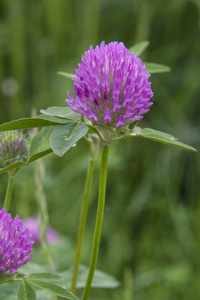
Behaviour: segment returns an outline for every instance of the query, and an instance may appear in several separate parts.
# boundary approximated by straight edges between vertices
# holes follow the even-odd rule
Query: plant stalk
[[[99,147],[100,143],[99,138],[94,135],[91,135],[86,139],[90,145],[90,158],[85,185],[83,202],[82,204],[79,223],[79,227],[78,234],[76,250],[74,266],[72,277],[72,279],[71,292],[75,294],[76,293],[76,289],[80,259],[83,240],[88,210],[88,205],[91,192],[93,175],[94,171],[94,168],[97,156],[99,151]]]
[[[4,203],[4,207],[6,210],[7,213],[9,210],[11,199],[13,187],[13,184],[15,175],[11,174],[9,174],[9,176],[7,188],[5,199]]]
[[[107,166],[109,150],[109,144],[105,143],[103,143],[101,162],[100,180],[99,185],[98,207],[97,210],[96,221],[94,233],[92,251],[90,261],[89,271],[85,288],[83,292],[83,295],[82,300],[87,300],[89,295],[90,290],[94,274],[96,267],[98,255],[100,240],[102,227],[104,211],[105,197],[106,190],[107,172]]]
[[[73,272],[72,281],[71,292],[75,294],[76,290],[76,286],[78,274],[79,265],[83,239],[85,230],[85,227],[88,209],[88,205],[91,189],[94,166],[95,163],[93,159],[90,159],[87,175],[85,187],[84,198],[81,210],[79,227],[78,236],[77,242],[75,259]]]

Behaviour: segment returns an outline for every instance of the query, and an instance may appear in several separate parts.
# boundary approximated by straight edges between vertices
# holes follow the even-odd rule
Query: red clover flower
[[[1,209],[0,212],[0,280],[6,280],[7,277],[11,276],[17,272],[18,268],[22,266],[28,262],[33,256],[28,254],[33,250],[32,245],[35,242],[31,240],[31,235],[28,229],[23,225],[23,221],[19,219],[17,214],[13,220],[12,219],[11,215],[7,213],[5,209]]]
[[[69,99],[66,100],[72,110],[81,114],[91,121],[104,140],[107,139],[113,139],[113,134],[105,134],[106,130],[114,132],[125,132],[129,125],[143,118],[143,115],[149,111],[149,107],[154,103],[148,101],[154,96],[151,87],[151,83],[148,81],[150,74],[146,72],[146,67],[142,65],[141,59],[127,49],[122,42],[112,42],[107,45],[103,41],[100,46],[96,46],[94,50],[91,45],[89,50],[85,52],[85,55],[75,71],[76,76],[73,77],[75,98],[68,92]]]
[[[18,161],[22,161],[26,162],[28,155],[28,151],[26,143],[27,143],[26,138],[22,131],[18,130],[12,130],[14,131],[10,131],[0,132],[0,168],[3,168],[9,166],[9,165]]]

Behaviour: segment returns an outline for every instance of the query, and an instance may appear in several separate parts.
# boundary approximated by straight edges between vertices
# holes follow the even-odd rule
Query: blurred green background
[[[171,0],[163,2],[156,0],[126,0],[122,1],[110,0],[62,0],[50,1],[22,0],[12,1],[0,0],[0,123],[23,117],[29,117],[33,108],[37,110],[51,106],[64,106],[68,91],[74,90],[72,81],[56,74],[59,70],[73,73],[83,54],[91,44],[95,45],[101,42],[123,41],[127,48],[142,40],[150,40],[150,45],[141,57],[144,60],[168,65],[171,69],[170,73],[151,75],[152,87],[154,94],[154,103],[150,111],[140,123],[141,127],[149,127],[171,133],[182,141],[199,149],[200,129],[199,113],[200,109],[200,2],[196,0]],[[199,181],[200,153],[193,153],[141,139],[126,138],[113,144],[110,151],[106,207],[98,264],[98,268],[114,276],[123,283],[116,290],[92,291],[92,299],[156,300],[199,299],[200,291],[200,198]],[[62,253],[67,259],[69,264],[73,263],[73,253],[76,242],[79,216],[89,155],[87,143],[82,140],[62,158],[51,155],[43,159],[45,167],[44,187],[47,199],[51,225],[63,235],[67,237],[72,247],[68,254],[67,247]],[[33,173],[34,164],[20,170],[15,182],[11,212],[19,214],[21,218],[37,214]],[[99,160],[96,166],[82,257],[82,263],[88,266],[96,209],[99,166]],[[7,175],[0,175],[0,200],[3,205],[7,179]]]

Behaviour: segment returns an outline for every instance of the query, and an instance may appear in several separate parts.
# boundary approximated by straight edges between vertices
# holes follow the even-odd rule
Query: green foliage
[[[61,277],[60,275],[49,272],[39,272],[37,273],[32,273],[27,275],[22,279],[23,278],[17,280],[22,282],[18,285],[16,285],[15,282],[11,281],[9,283],[1,285],[1,295],[3,295],[3,300],[4,298],[4,293],[7,297],[6,299],[12,298],[10,299],[27,300],[43,299],[45,298],[40,298],[40,293],[38,298],[38,290],[37,288],[43,289],[46,291],[65,298],[71,300],[78,300],[78,298],[65,288],[60,285],[66,285],[61,283],[57,284],[53,283],[52,281],[60,281]],[[18,288],[17,294],[17,298],[12,296],[16,294],[16,289]],[[37,268],[38,270],[38,266],[34,266]]]
[[[45,271],[45,266],[30,262],[30,263],[24,266],[20,269],[20,276],[25,276],[26,279],[43,280],[51,281],[55,283],[59,280],[59,285],[64,286],[68,289],[70,288],[71,284],[73,268],[71,265],[67,270],[63,270],[55,274],[48,271],[47,267]],[[120,282],[115,278],[109,274],[104,272],[97,269],[96,268],[92,284],[93,289],[94,288],[98,288],[113,289],[119,286],[120,286]],[[88,267],[86,266],[80,265],[77,283],[77,287],[78,289],[82,289],[85,285],[86,280],[88,272]],[[59,245],[56,245],[57,250],[58,252]],[[72,249],[71,247],[70,251],[74,251],[73,247]],[[34,273],[30,272],[34,270]]]
[[[55,127],[52,131],[51,135],[50,136],[50,143],[53,150],[58,156],[63,156],[66,151],[71,147],[88,132],[88,128],[84,123],[78,122],[72,122],[72,123],[59,126]]]
[[[19,287],[17,297],[18,295],[18,300],[36,300],[36,295],[34,291],[30,285],[25,281],[22,281],[22,282]]]
[[[143,60],[143,65],[147,66],[146,67],[146,71],[152,74],[167,72],[171,71],[169,70],[171,69],[167,66],[160,64],[148,62],[144,62]]]
[[[69,291],[68,291],[64,288],[56,284],[49,282],[40,280],[32,279],[31,279],[27,277],[26,280],[27,281],[33,285],[37,287],[39,287],[48,291],[54,294],[70,300],[78,300],[78,298]]]
[[[139,136],[155,141],[169,145],[170,145],[182,148],[188,150],[195,151],[197,150],[190,146],[180,142],[173,136],[170,134],[165,133],[160,131],[149,128],[147,128],[141,129],[140,127],[136,126],[133,131],[132,136]]]
[[[96,268],[94,275],[94,277],[92,283],[92,288],[115,289],[114,288],[120,287],[120,283],[117,279],[110,275],[97,269]],[[81,289],[84,288],[86,282],[88,271],[88,267],[81,265],[79,269],[79,272],[77,282],[77,289]],[[69,268],[68,270],[60,272],[59,275],[60,275],[64,278],[60,281],[61,284],[65,284],[68,287],[70,287],[72,278],[72,273],[73,269]]]
[[[65,120],[65,122],[67,122],[66,119],[72,121],[79,121],[81,119],[81,115],[72,111],[69,107],[60,107],[54,106],[52,107],[48,107],[46,110],[42,109],[39,111],[46,116],[47,115],[56,116],[54,117],[64,118]]]
[[[130,52],[134,52],[136,56],[140,56],[140,54],[142,54],[149,45],[151,43],[148,41],[143,41],[141,42],[140,42],[136,44],[129,48],[129,52],[132,53]]]
[[[57,274],[49,273],[50,272],[46,273],[48,272],[42,272],[40,273],[32,273],[27,276],[26,275],[26,279],[41,280],[60,280],[62,277]]]
[[[67,122],[65,119],[59,118],[53,116],[45,115],[41,115],[34,118],[24,118],[6,123],[0,125],[0,131],[13,130],[20,129],[24,129],[38,127],[47,126],[56,125],[64,123],[68,123]]]
[[[62,286],[71,285],[72,269],[69,270],[58,273],[60,274],[56,274],[49,272],[40,272],[28,274],[23,278],[20,285],[19,285],[17,294],[18,300],[29,300],[42,299],[39,297],[38,299],[38,292],[37,288],[41,288],[49,292],[54,294],[65,298],[71,300],[77,300],[78,298]],[[93,282],[91,287],[98,288],[115,288],[120,285],[117,280],[111,276],[96,269]],[[88,271],[88,267],[81,266],[79,272],[77,284],[77,288],[84,288],[86,280]],[[2,295],[6,294],[8,298],[15,294],[17,286],[13,282],[9,282],[10,289],[7,291],[7,284],[1,285],[1,291]],[[42,266],[35,265],[30,263],[30,268],[33,267],[39,270]],[[22,268],[21,274],[23,274],[26,269],[28,270],[26,266]],[[53,282],[55,281],[59,281],[59,284]],[[34,289],[31,287],[33,285]],[[37,287],[35,291],[33,290]]]
[[[40,148],[50,133],[52,129],[52,127],[46,126],[48,127],[43,127],[34,137],[31,142],[30,149],[30,156],[31,156],[38,152]]]

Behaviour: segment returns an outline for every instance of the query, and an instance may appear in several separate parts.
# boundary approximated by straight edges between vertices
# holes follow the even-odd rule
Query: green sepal
[[[140,127],[136,126],[133,130],[131,134],[131,136],[139,136],[155,141],[169,145],[170,145],[185,149],[186,150],[196,151],[196,149],[190,146],[178,141],[173,135],[156,130],[150,128],[146,128],[142,129]]]

